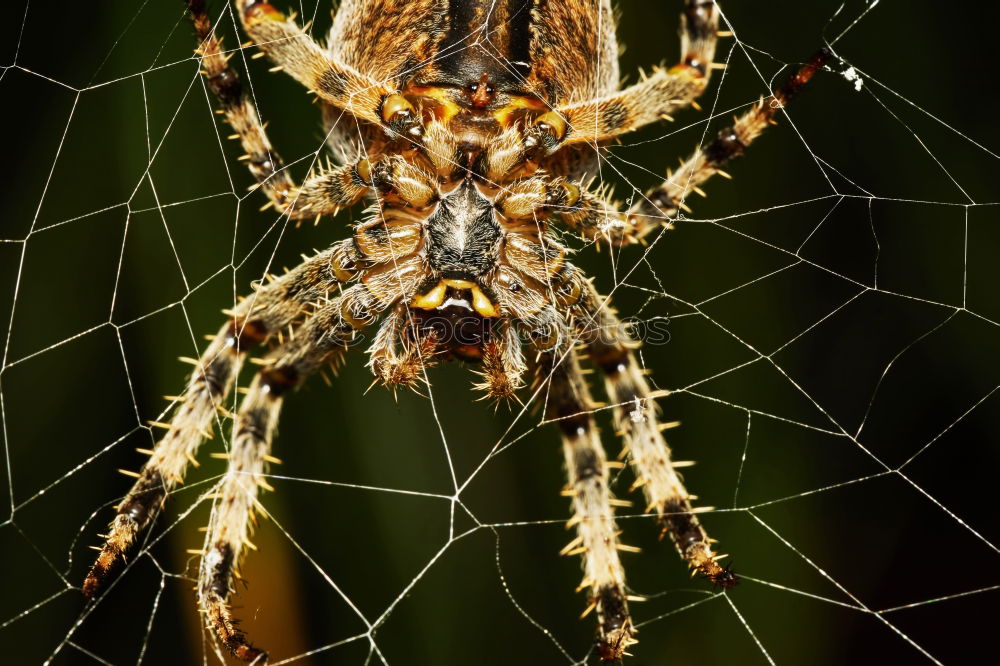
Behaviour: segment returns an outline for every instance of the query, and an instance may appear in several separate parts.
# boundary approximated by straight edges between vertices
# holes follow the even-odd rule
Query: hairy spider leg
[[[349,113],[357,119],[382,127],[390,137],[418,142],[422,139],[424,130],[419,115],[411,104],[395,89],[366,75],[335,59],[300,26],[296,23],[294,15],[287,17],[268,3],[255,0],[233,0],[246,31],[258,48],[268,56],[277,69],[283,70],[325,102]]]
[[[698,150],[675,171],[670,172],[665,182],[651,189],[625,213],[607,199],[607,192],[589,192],[584,184],[559,178],[551,179],[540,177],[521,180],[510,186],[497,200],[497,209],[509,217],[526,219],[538,216],[545,210],[554,220],[579,233],[585,238],[601,241],[616,246],[637,242],[654,230],[670,222],[682,210],[690,210],[684,203],[691,191],[705,197],[700,185],[715,175],[729,176],[721,167],[744,152],[749,146],[769,125],[776,124],[774,118],[828,61],[833,56],[830,51],[822,49],[792,75],[770,96],[759,101],[743,114],[734,118],[733,124],[721,130],[713,141]]]
[[[720,167],[741,154],[770,125],[775,124],[774,117],[808,82],[833,54],[823,49],[795,72],[776,92],[753,105],[751,109],[734,119],[734,124],[720,131],[713,141],[700,148],[660,185],[653,188],[635,203],[627,213],[621,212],[615,204],[608,201],[605,192],[588,192],[583,184],[557,179],[545,181],[533,187],[535,212],[545,206],[554,219],[583,236],[618,246],[639,241],[655,229],[671,222],[681,209],[690,211],[684,202],[691,192],[706,196],[700,185],[715,175],[730,176]],[[522,181],[511,188],[525,191],[531,181]]]
[[[677,424],[659,422],[656,399],[665,396],[665,392],[652,391],[633,351],[640,344],[629,336],[623,323],[587,280],[583,280],[583,296],[574,306],[574,323],[592,361],[604,373],[606,390],[613,407],[614,420],[624,443],[622,455],[627,456],[635,469],[636,481],[632,489],[642,488],[647,503],[646,512],[655,511],[665,534],[670,536],[680,554],[694,571],[723,588],[733,587],[738,580],[730,569],[720,566],[710,538],[695,514],[708,508],[693,509],[690,497],[676,469],[691,464],[675,462],[661,432]]]
[[[587,191],[583,185],[561,178],[536,177],[519,181],[509,186],[497,197],[496,208],[507,218],[516,220],[533,221],[541,217],[553,219],[579,234],[585,239],[599,240],[617,246],[635,241],[635,228],[621,211],[607,200],[606,193]]]
[[[546,416],[561,428],[565,463],[569,482],[564,494],[572,498],[573,514],[566,527],[576,527],[577,536],[560,552],[564,555],[582,554],[584,577],[578,589],[589,589],[588,604],[582,616],[595,611],[598,623],[597,651],[604,660],[620,659],[628,647],[636,642],[628,608],[624,569],[619,558],[619,550],[633,551],[637,549],[619,544],[613,506],[630,503],[615,500],[609,488],[609,466],[592,413],[595,406],[579,365],[577,354],[570,345],[559,345],[541,354],[536,364],[536,382],[549,382],[545,405]]]
[[[343,241],[320,253],[240,302],[231,314],[230,320],[214,337],[195,365],[185,393],[179,400],[170,423],[162,425],[168,430],[154,448],[129,492],[118,506],[116,516],[98,556],[83,585],[84,595],[92,598],[130,551],[139,535],[152,523],[167,495],[181,482],[203,439],[211,436],[210,431],[239,371],[242,359],[247,351],[299,318],[304,308],[314,301],[324,299],[342,282],[354,274],[354,249],[350,241]]]
[[[627,213],[620,212],[617,205],[608,201],[606,192],[591,193],[583,183],[549,181],[546,203],[559,220],[585,237],[605,241],[615,246],[638,241],[676,216],[680,210],[689,210],[684,201],[692,191],[705,196],[699,185],[717,174],[729,177],[720,167],[744,151],[773,122],[776,115],[833,55],[824,48],[802,66],[775,92],[738,117],[709,144],[700,148],[661,184],[634,203]],[[639,83],[604,98],[557,108],[536,118],[533,125],[525,130],[520,155],[551,155],[564,146],[581,142],[601,143],[659,120],[670,119],[668,111],[691,104],[704,90],[709,80],[718,35],[718,9],[711,0],[686,0],[682,16],[681,39],[682,62],[667,70],[659,69]]]
[[[589,192],[585,184],[562,179],[532,178],[515,182],[497,201],[498,210],[507,215],[526,219],[541,214],[544,208],[556,220],[587,238],[605,242],[617,246],[637,242],[654,230],[672,221],[681,210],[690,210],[684,203],[691,191],[706,197],[699,185],[716,175],[729,176],[721,167],[744,152],[770,125],[776,124],[774,118],[832,57],[832,52],[823,48],[796,71],[771,95],[760,100],[744,113],[734,118],[733,124],[721,130],[713,141],[697,150],[675,171],[670,172],[663,183],[651,189],[626,212],[620,211],[617,205],[607,200],[607,192]]]
[[[243,158],[259,186],[274,205],[284,209],[295,184],[285,168],[281,158],[274,149],[239,76],[227,63],[233,55],[226,55],[222,49],[221,38],[216,37],[211,21],[205,12],[205,0],[188,0],[189,12],[200,44],[195,53],[201,56],[202,71],[210,88],[222,106],[217,112],[224,115],[228,123],[236,132],[231,138],[239,140],[245,152]]]
[[[746,112],[735,118],[733,124],[720,131],[714,140],[705,146],[699,148],[675,171],[670,172],[665,182],[651,190],[628,210],[627,217],[631,224],[636,227],[635,235],[639,238],[676,215],[680,209],[688,210],[684,202],[691,192],[706,196],[698,186],[717,174],[729,177],[720,167],[741,154],[770,125],[776,124],[774,118],[826,63],[833,55],[831,51],[822,48],[785,81],[783,85],[771,95],[758,101]]]
[[[258,487],[269,488],[266,479],[266,463],[282,400],[280,396],[271,393],[269,384],[262,383],[259,374],[251,384],[235,419],[231,445],[226,456],[228,463],[223,479],[215,490],[204,550],[202,554],[199,571],[198,600],[206,624],[233,655],[242,661],[266,663],[267,654],[251,644],[233,616],[229,606],[230,595],[234,592],[232,584],[244,547],[252,548],[250,524],[256,517]]]
[[[503,400],[517,400],[516,393],[523,385],[522,377],[527,369],[522,346],[515,326],[507,320],[502,320],[496,324],[496,338],[486,343],[482,361],[483,370],[481,374],[483,381],[474,384],[472,388],[485,391],[484,399]]]
[[[537,118],[534,125],[526,131],[526,141],[539,147],[549,156],[563,146],[584,142],[597,144],[662,120],[672,120],[670,113],[692,104],[707,87],[712,69],[718,32],[719,12],[713,0],[685,0],[681,18],[681,62],[668,69],[656,67],[650,75],[642,74],[642,80],[622,90],[601,98],[559,107]]]
[[[138,474],[134,484],[116,510],[116,515],[110,526],[99,554],[83,583],[83,594],[90,599],[96,595],[112,573],[126,558],[138,537],[153,521],[170,491],[182,480],[187,467],[205,436],[209,437],[217,412],[231,389],[247,347],[255,343],[255,330],[244,331],[251,335],[235,336],[232,323],[223,327],[199,360],[167,431],[152,451],[149,459]]]
[[[245,661],[266,662],[266,653],[251,644],[231,613],[229,601],[233,591],[232,581],[245,547],[254,548],[249,540],[251,521],[259,504],[257,498],[258,487],[270,489],[264,477],[272,439],[284,395],[344,351],[355,333],[373,320],[385,306],[372,296],[365,285],[359,284],[348,289],[312,314],[295,332],[294,336],[261,359],[263,365],[252,382],[235,418],[227,469],[215,492],[199,575],[198,600],[207,625],[234,656]]]
[[[372,188],[384,185],[384,181],[372,180],[381,173],[362,157],[344,166],[322,168],[305,180],[301,186],[295,183],[271,143],[257,112],[238,75],[228,64],[232,55],[226,55],[206,13],[203,0],[188,0],[189,10],[200,44],[196,52],[201,56],[202,70],[209,87],[221,106],[219,111],[236,133],[228,138],[239,140],[245,152],[239,159],[245,162],[260,188],[275,208],[292,219],[312,219],[324,215],[334,215],[342,209],[356,204]]]
[[[435,353],[437,346],[436,336],[429,335],[417,340],[410,340],[404,329],[410,322],[409,305],[402,302],[397,304],[383,320],[367,353],[369,357],[367,365],[372,371],[376,378],[372,386],[380,381],[395,392],[399,386],[416,390],[418,383],[425,379],[424,371],[436,364]]]

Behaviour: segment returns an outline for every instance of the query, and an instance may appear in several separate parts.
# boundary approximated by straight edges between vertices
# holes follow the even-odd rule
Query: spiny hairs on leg
[[[658,67],[648,76],[643,74],[640,81],[622,90],[601,98],[564,106],[538,117],[525,133],[525,143],[529,157],[533,159],[537,154],[550,155],[562,146],[580,142],[601,143],[661,120],[672,120],[670,113],[692,104],[706,89],[712,69],[718,33],[719,11],[712,0],[685,0],[681,21],[681,58],[679,63],[668,69]]]
[[[736,585],[737,579],[730,569],[718,565],[719,557],[712,548],[712,541],[696,516],[697,510],[692,507],[691,498],[675,469],[682,465],[671,460],[671,453],[660,431],[661,426],[669,427],[674,424],[658,424],[656,399],[660,396],[651,391],[630,350],[620,360],[603,365],[609,397],[614,404],[615,422],[626,442],[625,447],[636,470],[637,485],[642,487],[647,503],[646,512],[656,510],[665,535],[669,535],[681,555],[696,572],[721,587],[728,588]]]
[[[265,464],[270,459],[269,451],[284,396],[343,350],[356,331],[366,324],[382,306],[373,298],[365,285],[357,284],[319,308],[300,325],[294,335],[263,358],[263,366],[251,384],[235,418],[227,470],[215,494],[199,573],[198,600],[207,626],[230,652],[239,659],[260,664],[266,662],[267,653],[252,645],[232,614],[229,603],[233,591],[232,583],[245,547],[254,548],[249,540],[251,519],[255,516],[258,487],[270,489],[264,478]]]
[[[311,175],[299,187],[292,179],[278,154],[274,149],[252,102],[245,92],[239,74],[227,64],[232,56],[223,53],[221,39],[216,36],[211,22],[205,11],[204,0],[188,0],[189,11],[200,45],[196,52],[201,56],[202,71],[209,87],[221,106],[220,111],[236,133],[228,138],[239,140],[245,153],[239,159],[245,163],[272,206],[292,219],[317,219],[324,215],[335,215],[342,209],[356,204],[371,188],[379,186],[377,169],[362,157],[352,163],[337,167],[328,166]]]
[[[399,303],[384,320],[376,333],[374,341],[368,350],[369,359],[368,366],[376,377],[375,383],[381,382],[388,388],[395,391],[398,386],[413,389],[424,379],[424,369],[435,364],[434,353],[437,347],[436,336],[429,334],[423,336],[416,340],[409,339],[406,328],[409,324],[409,313],[405,303]]]
[[[84,596],[93,597],[132,548],[136,539],[152,522],[166,497],[182,480],[188,465],[192,462],[203,439],[209,437],[220,406],[230,392],[245,352],[299,318],[312,302],[323,299],[354,274],[356,259],[351,241],[343,241],[320,253],[240,302],[230,316],[230,320],[213,338],[209,346],[196,362],[185,393],[179,400],[170,424],[154,424],[168,429],[156,445],[129,492],[120,504],[100,552],[83,585]]]
[[[264,663],[268,657],[265,652],[251,645],[231,614],[228,603],[232,589],[231,582],[244,547],[249,544],[249,520],[255,513],[258,486],[266,485],[263,476],[265,463],[281,404],[280,395],[273,395],[258,378],[250,387],[235,421],[232,444],[228,457],[228,468],[216,494],[206,538],[207,549],[201,561],[198,591],[199,603],[204,612],[206,625],[213,630],[220,641],[235,657],[244,661]]]
[[[671,537],[680,554],[696,572],[723,588],[733,587],[738,581],[732,571],[717,564],[721,557],[711,548],[713,543],[695,515],[699,511],[692,507],[689,494],[675,469],[689,463],[672,462],[671,452],[662,435],[662,431],[676,424],[659,424],[655,399],[666,394],[652,391],[632,351],[639,344],[628,336],[622,323],[589,283],[585,282],[585,293],[575,307],[575,323],[592,360],[603,371],[607,393],[612,402],[615,422],[625,443],[622,454],[629,457],[635,469],[637,479],[633,489],[642,488],[647,502],[647,512],[656,510],[664,534]]]
[[[634,551],[638,549],[619,543],[613,505],[629,504],[614,499],[609,488],[609,466],[592,413],[594,405],[579,366],[576,352],[558,344],[554,349],[541,354],[537,367],[537,380],[550,382],[545,400],[547,417],[555,421],[562,431],[564,457],[569,483],[564,494],[572,497],[573,515],[566,527],[576,527],[577,535],[560,553],[564,555],[582,554],[583,558],[584,578],[578,590],[589,589],[589,603],[581,617],[596,611],[598,622],[596,648],[602,660],[619,660],[636,641],[635,632],[629,613],[624,571],[618,555],[620,550]]]
[[[508,321],[502,321],[495,324],[495,338],[486,343],[482,360],[483,370],[482,375],[484,381],[474,384],[474,388],[485,391],[485,398],[497,401],[506,400],[517,400],[516,392],[523,386],[523,376],[527,369],[523,354],[522,344],[515,327]]]
[[[244,92],[241,77],[227,64],[230,56],[223,53],[220,38],[216,37],[211,21],[206,13],[204,0],[187,0],[189,13],[199,40],[197,53],[201,56],[203,72],[211,90],[219,101],[227,121],[234,130],[244,149],[247,166],[272,203],[281,207],[285,205],[294,187],[293,182],[284,167],[282,160],[274,150],[254,107]]]
[[[132,488],[119,506],[105,542],[83,585],[83,594],[88,597],[94,596],[118,564],[123,561],[138,535],[150,524],[171,490],[181,481],[203,438],[210,436],[217,410],[229,392],[239,369],[242,350],[232,342],[232,324],[227,324],[198,361],[187,390],[163,438],[159,441]]]
[[[353,67],[333,57],[329,51],[312,39],[306,29],[296,23],[294,14],[286,16],[266,2],[255,0],[237,0],[238,11],[245,31],[255,43],[275,64],[275,69],[284,71],[328,104],[346,111],[358,119],[381,127],[390,138],[419,143],[424,135],[424,128],[419,113],[398,91],[362,73]]]
[[[720,167],[742,154],[753,141],[760,136],[769,125],[776,124],[774,118],[828,61],[834,55],[826,48],[819,51],[786,80],[784,84],[768,97],[760,100],[748,111],[734,119],[734,123],[720,131],[712,142],[700,148],[675,171],[670,172],[665,182],[649,192],[630,209],[627,216],[637,225],[657,225],[670,220],[681,210],[691,211],[684,203],[691,191],[705,197],[699,185],[717,174],[729,177]]]
[[[675,171],[669,172],[666,181],[639,199],[627,213],[621,213],[603,192],[590,193],[582,184],[555,180],[529,179],[511,188],[511,194],[497,200],[505,214],[524,217],[544,206],[558,220],[587,237],[618,245],[636,242],[665,224],[669,225],[681,210],[691,212],[685,201],[691,192],[706,196],[700,185],[717,174],[728,177],[722,166],[740,155],[771,124],[778,113],[832,57],[832,51],[821,49],[772,94],[735,119],[733,125],[722,130],[713,141],[698,150]],[[683,14],[682,39],[683,61],[668,71],[658,70],[651,77],[610,97],[557,111],[568,114],[566,120],[555,111],[544,114],[526,132],[526,137],[551,153],[567,143],[607,139],[649,123],[664,115],[670,104],[693,102],[707,84],[717,35],[718,10],[710,0],[687,0]],[[498,161],[497,172],[511,163],[509,159]],[[688,91],[683,95],[674,95],[674,89]]]

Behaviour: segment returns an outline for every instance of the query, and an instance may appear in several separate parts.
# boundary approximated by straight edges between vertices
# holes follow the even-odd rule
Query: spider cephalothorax
[[[234,571],[243,553],[264,475],[283,397],[321,367],[340,359],[362,328],[375,327],[368,364],[384,384],[414,386],[435,361],[451,358],[481,364],[482,388],[493,398],[514,397],[530,364],[536,376],[535,395],[561,429],[577,536],[562,552],[583,555],[583,584],[598,620],[596,650],[603,659],[619,659],[635,640],[619,551],[632,549],[618,541],[607,461],[593,417],[594,403],[580,366],[580,350],[603,375],[615,420],[648,507],[694,572],[725,588],[737,583],[731,569],[722,567],[669,454],[651,388],[632,350],[638,346],[560,243],[554,228],[560,226],[600,243],[624,246],[670,224],[688,196],[749,145],[829,56],[820,52],[770,97],[753,106],[625,212],[588,187],[603,146],[617,136],[667,118],[704,92],[712,66],[720,14],[711,0],[684,0],[681,18],[681,62],[668,70],[658,69],[630,87],[619,89],[613,14],[608,0],[342,0],[325,48],[294,21],[263,1],[233,0],[245,31],[265,55],[319,97],[333,152],[357,156],[341,166],[318,170],[297,186],[284,168],[212,29],[201,0],[188,0],[206,80],[246,152],[243,157],[271,204],[293,220],[331,215],[366,198],[373,203],[351,237],[319,253],[238,303],[201,357],[165,433],[119,507],[105,544],[82,589],[92,597],[136,541],[183,474],[235,382],[248,349],[271,342],[234,418],[227,472],[212,493],[213,506],[199,573],[198,599],[208,627],[234,655],[252,662],[267,658],[238,628],[229,608]]]

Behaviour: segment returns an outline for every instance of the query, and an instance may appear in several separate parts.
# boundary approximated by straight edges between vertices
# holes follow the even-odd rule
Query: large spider
[[[293,220],[333,214],[366,198],[373,203],[350,239],[334,244],[242,300],[200,358],[165,433],[119,507],[104,545],[82,588],[92,598],[155,517],[165,499],[183,476],[237,376],[248,349],[273,340],[235,416],[226,472],[216,489],[199,575],[198,600],[208,626],[237,658],[261,662],[267,654],[251,645],[229,609],[234,571],[245,547],[284,396],[323,366],[339,359],[357,332],[382,318],[367,355],[374,375],[389,387],[416,385],[429,365],[443,358],[481,363],[484,393],[496,399],[511,398],[524,384],[526,344],[549,417],[561,428],[577,536],[563,551],[583,555],[584,581],[597,622],[597,651],[603,659],[618,659],[635,640],[622,566],[606,457],[592,416],[593,400],[580,368],[578,344],[602,374],[628,456],[649,507],[692,570],[725,588],[737,583],[734,573],[722,567],[671,459],[648,382],[632,353],[636,346],[606,301],[573,263],[549,227],[557,223],[596,241],[621,247],[669,225],[690,193],[746,148],[829,56],[821,51],[769,98],[755,105],[625,213],[585,186],[595,173],[602,145],[695,102],[708,84],[718,33],[719,9],[709,0],[685,0],[681,18],[681,62],[620,91],[613,14],[608,0],[342,0],[325,48],[294,21],[265,2],[233,0],[245,30],[261,52],[320,98],[333,152],[358,155],[350,164],[319,170],[297,186],[284,168],[215,35],[201,0],[188,0],[207,82],[246,152],[245,162],[272,205]],[[339,121],[346,114],[357,121],[350,129]]]

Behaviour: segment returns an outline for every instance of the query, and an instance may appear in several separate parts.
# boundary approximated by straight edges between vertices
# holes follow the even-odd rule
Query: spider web
[[[949,7],[924,7],[919,14],[877,2],[726,3],[718,60],[727,64],[695,110],[678,113],[676,122],[629,135],[602,160],[600,177],[623,201],[638,196],[825,42],[839,57],[730,170],[735,180],[713,180],[675,227],[646,246],[610,252],[577,241],[575,259],[641,330],[670,331],[639,353],[655,384],[673,393],[661,401],[676,458],[699,461],[684,477],[698,504],[717,507],[702,519],[744,580],[727,592],[694,579],[639,506],[618,511],[624,541],[644,550],[624,558],[639,631],[633,663],[956,663],[996,651],[990,634],[1000,586],[994,481],[1000,320],[994,107],[973,64],[987,61],[988,21],[962,25],[961,54],[931,48],[957,20]],[[248,283],[348,234],[360,211],[301,230],[261,206],[200,76],[182,3],[148,2],[101,7],[29,0],[9,7],[3,30],[0,82],[14,160],[0,204],[0,322],[4,322],[0,380],[5,512],[0,518],[4,594],[0,603],[0,639],[10,663],[217,663],[224,660],[202,630],[192,589],[207,510],[227,432],[219,428],[128,568],[95,605],[86,607],[78,590],[102,530],[130,482],[114,470],[138,468],[156,436],[146,423],[166,417],[162,394],[180,391],[186,371],[175,357],[194,356]],[[579,562],[556,555],[569,538],[557,432],[531,404],[509,410],[473,402],[468,371],[456,365],[433,369],[425,397],[376,389],[356,353],[329,388],[316,378],[285,404],[265,503],[269,517],[258,526],[236,604],[243,626],[277,663],[452,664],[594,664],[592,618],[580,621]],[[240,44],[231,10],[220,3],[212,10],[276,145],[298,178],[325,152],[317,113],[296,83],[273,75]],[[677,3],[621,7],[622,73],[676,57]],[[318,36],[329,24],[327,3],[304,2],[297,9]],[[618,452],[607,407],[596,411],[610,455]],[[615,494],[628,498],[629,471],[614,480]]]

